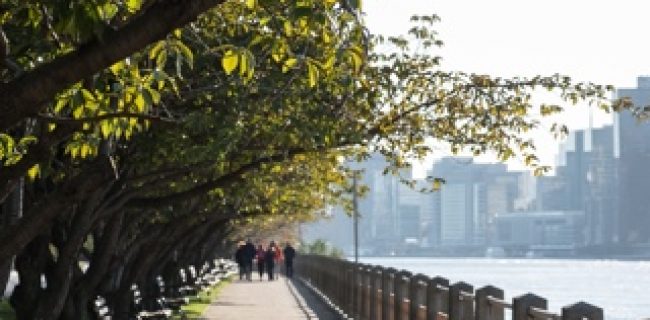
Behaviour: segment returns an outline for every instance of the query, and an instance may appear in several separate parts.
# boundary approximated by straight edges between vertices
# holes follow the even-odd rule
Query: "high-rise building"
[[[436,239],[432,243],[444,246],[455,245],[485,245],[488,241],[488,232],[490,224],[497,213],[509,212],[513,210],[514,200],[517,196],[518,188],[518,173],[507,172],[505,164],[484,164],[474,163],[472,158],[456,157],[441,158],[435,165],[429,175],[445,179],[445,183],[439,192],[433,194],[434,206],[434,217],[432,221],[433,228],[429,229],[429,239]]]
[[[650,161],[650,124],[646,121],[639,121],[627,110],[616,115],[614,120],[616,144],[615,153],[619,158],[619,205],[618,238],[619,243],[650,243],[650,197],[647,192],[650,188],[650,169],[648,165]],[[617,89],[617,98],[629,97],[636,106],[645,106],[650,105],[650,76],[638,77],[637,88],[627,88]]]

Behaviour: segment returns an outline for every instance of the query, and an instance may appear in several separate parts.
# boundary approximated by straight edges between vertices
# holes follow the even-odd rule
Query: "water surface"
[[[524,259],[480,259],[472,258],[456,259],[392,257],[388,258],[362,257],[360,262],[408,270],[414,273],[421,273],[431,276],[439,275],[448,278],[451,282],[464,281],[472,284],[476,288],[489,284],[496,286],[504,290],[507,298],[531,292],[546,298],[549,303],[549,310],[557,312],[564,306],[580,301],[585,301],[603,308],[605,312],[605,319],[621,320],[640,319],[650,319],[650,261],[584,260]]]

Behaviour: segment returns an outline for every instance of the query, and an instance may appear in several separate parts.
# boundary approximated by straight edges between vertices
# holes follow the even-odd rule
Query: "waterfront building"
[[[650,188],[650,171],[647,166],[650,161],[650,123],[646,121],[639,121],[628,111],[615,114],[614,124],[615,144],[615,153],[619,158],[619,212],[617,241],[624,244],[650,243],[650,198],[647,193]],[[637,77],[637,88],[621,88],[616,91],[617,98],[629,97],[635,105],[641,107],[650,105],[650,76]]]
[[[498,214],[495,218],[496,230],[495,240],[493,244],[505,249],[510,252],[515,251],[524,252],[532,250],[543,251],[570,251],[574,250],[584,242],[582,225],[584,221],[584,213],[580,211],[538,211],[534,212],[522,212]]]
[[[445,182],[440,191],[433,194],[433,205],[434,211],[433,228],[429,229],[430,238],[436,239],[433,244],[441,246],[482,246],[487,244],[489,235],[488,231],[491,221],[497,212],[512,211],[515,199],[517,198],[519,173],[508,172],[505,164],[474,163],[471,157],[446,157],[437,162],[428,175],[443,178]]]

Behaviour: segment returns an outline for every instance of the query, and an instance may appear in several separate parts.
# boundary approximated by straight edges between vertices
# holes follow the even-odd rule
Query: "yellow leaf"
[[[293,34],[293,27],[292,23],[288,20],[285,20],[283,24],[284,30],[285,35],[289,37],[291,37]]]
[[[124,63],[123,61],[119,61],[111,66],[109,68],[114,75],[118,75],[121,70],[124,69]]]
[[[227,75],[230,75],[232,72],[237,66],[239,62],[239,57],[236,53],[231,50],[227,50],[222,59],[222,66],[224,70]]]
[[[314,87],[316,86],[318,79],[318,71],[317,67],[310,63],[308,63],[308,70],[309,86],[313,88]]]
[[[40,165],[38,164],[36,164],[27,171],[27,174],[30,180],[32,181],[36,179],[40,174]]]
[[[297,59],[295,58],[288,58],[284,63],[282,68],[282,72],[285,73],[290,69],[297,63]]]
[[[242,52],[239,57],[239,66],[240,76],[242,76],[246,75],[247,72],[249,67],[249,63],[248,58],[246,54]]]
[[[90,147],[86,144],[84,144],[81,146],[80,155],[82,159],[87,157],[90,153]]]
[[[100,124],[100,128],[103,138],[107,140],[110,135],[112,130],[112,126],[110,122],[108,121],[101,121]]]
[[[51,132],[55,130],[56,126],[57,125],[53,123],[49,123],[51,124],[48,124],[48,131]]]
[[[256,4],[256,0],[246,0],[246,5],[249,9],[253,10],[255,8]]]
[[[142,94],[138,94],[135,99],[135,104],[138,112],[144,112],[145,110],[145,102],[144,98]]]

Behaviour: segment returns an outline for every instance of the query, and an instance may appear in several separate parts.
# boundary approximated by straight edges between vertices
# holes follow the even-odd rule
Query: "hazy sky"
[[[542,1],[520,0],[365,0],[363,4],[366,14],[365,19],[372,33],[391,35],[404,34],[409,27],[409,17],[414,14],[438,14],[442,20],[436,28],[445,44],[442,49],[436,49],[443,58],[442,67],[446,70],[454,70],[504,76],[515,76],[550,75],[556,73],[568,75],[577,80],[614,85],[618,87],[634,87],[637,75],[650,75],[650,37],[648,24],[650,20],[650,1],[640,0],[546,0]],[[571,128],[585,128],[588,124],[588,110],[584,108],[575,108],[564,116]],[[541,144],[540,154],[544,162],[552,165],[558,143],[544,137]],[[611,116],[595,114],[596,125],[607,122]]]

